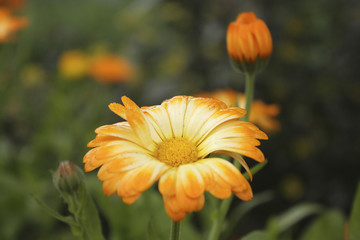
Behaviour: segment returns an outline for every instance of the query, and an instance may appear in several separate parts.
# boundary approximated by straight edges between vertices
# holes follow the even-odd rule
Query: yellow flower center
[[[171,139],[162,143],[158,146],[157,153],[157,159],[162,162],[168,165],[172,166],[177,167],[181,165],[194,162],[198,160],[198,152],[196,146],[192,143],[185,139],[181,138],[174,138],[176,139]]]

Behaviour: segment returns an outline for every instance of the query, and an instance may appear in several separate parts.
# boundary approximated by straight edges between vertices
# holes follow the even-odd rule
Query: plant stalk
[[[228,198],[223,200],[220,205],[216,219],[214,219],[208,240],[218,240],[221,233],[223,229],[225,219],[231,204],[233,198],[233,194]],[[251,107],[253,100],[254,93],[255,77],[255,73],[250,73],[246,72],[245,75],[246,83],[245,88],[246,100],[246,104],[245,108],[247,112],[246,115],[240,120],[247,121],[248,121],[250,117]],[[238,161],[234,161],[234,165],[238,168],[240,167],[240,163]]]
[[[172,221],[170,233],[170,240],[179,240],[180,238],[180,223],[182,222],[178,222]]]

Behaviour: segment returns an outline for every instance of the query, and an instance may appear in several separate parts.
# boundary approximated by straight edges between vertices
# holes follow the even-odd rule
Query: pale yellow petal
[[[132,129],[137,136],[139,141],[141,142],[143,147],[149,149],[150,151],[154,151],[155,149],[155,144],[153,140],[152,139],[151,134],[148,123],[147,122],[142,112],[133,110],[128,110],[126,113],[128,121]]]
[[[199,152],[199,156],[205,156],[211,153],[222,150],[234,152],[251,158],[259,162],[261,162],[265,161],[265,158],[262,152],[256,146],[245,141],[243,142],[239,141],[235,138],[231,139],[220,139],[213,142],[207,142],[207,145],[204,144]]]
[[[96,133],[100,135],[117,137],[117,138],[121,139],[125,139],[132,142],[138,142],[138,138],[137,137],[133,131],[130,126],[127,122],[120,122],[122,123],[118,123],[111,125],[105,125],[100,127],[95,130]]]
[[[240,118],[245,115],[246,111],[246,110],[239,108],[232,108],[228,109],[222,109],[216,112],[210,117],[208,119],[200,128],[196,138],[194,138],[194,142],[200,142],[207,137],[208,134],[214,129],[223,123],[224,123],[230,120],[235,120]]]
[[[198,132],[209,118],[213,114],[223,107],[224,103],[214,99],[206,98],[192,98],[188,103],[184,120],[184,129],[183,136],[190,141],[196,141],[199,137]]]
[[[173,132],[175,138],[179,138],[183,136],[184,120],[185,114],[187,107],[187,103],[189,98],[184,96],[178,96],[163,102],[162,105],[167,110],[172,128]]]
[[[163,106],[160,105],[155,107],[148,109],[145,111],[145,115],[152,119],[152,124],[154,128],[162,139],[163,140],[169,139],[173,138],[172,128],[170,123],[169,118],[167,111]]]

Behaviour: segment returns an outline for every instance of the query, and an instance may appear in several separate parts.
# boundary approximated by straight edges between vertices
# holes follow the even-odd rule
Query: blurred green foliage
[[[360,182],[357,188],[355,200],[353,202],[350,220],[348,222],[342,211],[333,209],[329,210],[325,210],[321,207],[315,204],[306,203],[300,204],[288,210],[284,213],[270,219],[269,220],[266,230],[256,230],[243,237],[242,240],[289,240],[293,239],[294,232],[294,226],[300,223],[304,218],[308,218],[310,215],[322,213],[321,215],[316,217],[303,231],[297,239],[302,240],[347,240],[358,239],[359,235],[359,221],[360,217],[359,213],[360,201]]]
[[[82,158],[87,151],[86,145],[95,135],[93,131],[100,126],[122,121],[106,107],[110,102],[119,102],[122,95],[127,95],[141,106],[158,104],[163,100],[178,94],[194,94],[200,91],[230,87],[243,92],[243,77],[232,70],[227,56],[225,38],[227,25],[242,11],[253,11],[268,24],[273,36],[274,52],[267,69],[259,76],[256,83],[255,96],[269,103],[281,104],[281,131],[270,135],[270,140],[261,146],[270,163],[256,176],[252,184],[255,193],[270,189],[275,192],[275,199],[254,209],[236,224],[227,236],[240,237],[253,230],[265,228],[269,217],[286,211],[289,207],[302,201],[315,202],[327,208],[342,209],[341,213],[332,211],[321,216],[313,228],[336,225],[348,218],[358,176],[360,150],[356,147],[360,142],[358,123],[360,119],[360,83],[358,79],[360,24],[360,4],[357,0],[337,1],[257,1],[213,0],[209,1],[113,0],[30,0],[16,15],[29,17],[30,25],[16,34],[16,42],[0,44],[0,213],[0,239],[74,239],[68,227],[47,215],[30,195],[34,194],[65,214],[67,209],[51,183],[51,170],[55,169],[60,161],[70,160],[81,166]],[[86,182],[100,211],[106,239],[145,239],[148,229],[161,240],[167,237],[170,224],[155,186],[131,206],[126,206],[117,196],[105,197],[95,173],[86,173]],[[128,58],[137,68],[137,77],[132,82],[108,85],[99,83],[88,77],[77,81],[69,81],[60,74],[57,67],[59,57],[64,51],[78,49],[87,53],[106,51]],[[217,203],[208,198],[203,213],[188,216],[182,232],[183,239],[201,239],[206,235],[208,223],[200,224],[200,219],[211,219],[206,215],[206,208]],[[305,234],[315,234],[310,227]]]

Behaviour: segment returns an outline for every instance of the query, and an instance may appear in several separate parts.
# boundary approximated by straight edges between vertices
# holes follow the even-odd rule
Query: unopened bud
[[[53,176],[53,182],[58,191],[66,193],[72,193],[78,190],[81,185],[83,182],[84,178],[84,174],[81,168],[69,161],[62,161]]]
[[[273,49],[272,38],[269,30],[265,22],[257,18],[253,12],[245,12],[238,15],[237,19],[229,24],[227,32],[227,49],[233,66],[238,70],[244,73],[252,73],[252,74],[261,72],[266,66]]]

